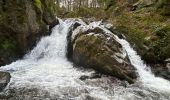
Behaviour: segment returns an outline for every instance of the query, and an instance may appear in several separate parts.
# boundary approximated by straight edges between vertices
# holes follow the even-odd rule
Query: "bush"
[[[34,4],[42,13],[42,4],[40,0],[34,0]]]
[[[170,15],[170,0],[158,0],[156,7],[157,7],[158,12],[160,12],[160,14],[165,15]]]
[[[155,54],[159,56],[160,61],[164,61],[165,59],[170,58],[170,26],[168,25],[159,29],[155,32],[158,37],[159,37],[159,39],[155,45],[154,44]]]

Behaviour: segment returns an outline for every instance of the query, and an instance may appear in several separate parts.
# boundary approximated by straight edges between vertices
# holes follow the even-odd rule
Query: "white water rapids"
[[[1,67],[0,70],[10,72],[12,77],[10,82],[3,94],[4,95],[11,95],[13,96],[8,96],[8,100],[57,100],[117,100],[170,100],[170,82],[161,78],[154,76],[150,71],[146,69],[146,66],[141,59],[126,40],[120,39],[116,36],[115,37],[117,41],[121,44],[126,51],[129,57],[131,62],[137,70],[139,77],[138,81],[132,85],[127,85],[127,87],[122,86],[120,81],[112,77],[103,75],[101,78],[93,79],[88,79],[83,81],[79,79],[82,75],[90,76],[96,71],[84,69],[80,69],[73,67],[73,64],[67,60],[66,56],[67,40],[67,35],[70,30],[72,26],[76,21],[73,19],[68,19],[64,21],[60,20],[60,24],[54,27],[50,36],[43,37],[38,43],[35,48],[22,59],[12,63],[12,64]],[[103,26],[98,24],[98,22],[87,25],[78,18],[77,22],[82,23],[81,27],[85,28],[94,27],[99,27],[109,33],[107,34],[113,34]]]

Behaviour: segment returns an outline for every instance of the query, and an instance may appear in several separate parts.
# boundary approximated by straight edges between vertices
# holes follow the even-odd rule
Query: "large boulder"
[[[0,65],[5,65],[3,64],[9,63],[17,58],[21,57],[21,56],[34,46],[36,42],[41,36],[46,35],[49,33],[49,27],[51,30],[51,28],[58,23],[55,17],[51,8],[55,7],[55,4],[52,2],[53,0],[5,0],[0,0],[0,56]]]
[[[133,66],[131,64],[126,53],[122,47],[121,44],[116,41],[113,35],[112,36],[108,35],[107,34],[104,30],[98,27],[97,27],[93,29],[89,29],[85,31],[80,32],[74,36],[74,39],[72,41],[73,46],[72,58],[73,62],[78,65],[85,67],[89,67],[94,69],[105,74],[111,75],[119,78],[123,80],[127,80],[129,83],[133,83],[136,76],[135,70]],[[74,35],[74,31],[73,34]]]
[[[11,76],[10,73],[6,72],[0,72],[0,92],[4,90],[3,89],[7,86],[10,81]]]

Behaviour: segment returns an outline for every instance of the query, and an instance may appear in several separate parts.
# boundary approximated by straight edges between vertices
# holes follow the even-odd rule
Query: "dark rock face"
[[[66,54],[68,59],[71,60],[72,60],[73,50],[73,43],[70,41],[72,41],[71,38],[73,30],[74,30],[79,26],[82,24],[76,22],[73,26],[71,30],[69,32],[67,38],[67,47],[68,45],[67,50],[67,54]]]
[[[152,71],[156,76],[161,77],[165,79],[170,80],[170,71],[168,67],[169,66],[163,65],[162,65],[156,64],[158,65],[153,65],[155,66],[151,67]],[[167,65],[168,65],[168,64],[167,63]]]
[[[94,68],[96,70],[105,74],[111,75],[119,78],[123,80],[127,80],[129,83],[133,83],[135,78],[136,78],[136,75],[134,67],[130,64],[128,57],[126,54],[126,52],[124,52],[121,45],[115,40],[113,36],[111,37],[107,36],[103,30],[97,27],[91,30],[90,29],[84,32],[80,32],[72,42],[73,42],[73,51],[72,58],[74,63],[81,66],[86,67]],[[82,80],[88,78],[86,77],[82,77]]]
[[[35,45],[36,42],[41,36],[46,35],[51,31],[49,31],[47,26],[49,26],[49,29],[50,29],[57,24],[58,24],[58,22],[52,13],[52,12],[51,8],[55,5],[49,5],[51,4],[55,4],[50,0],[24,0],[0,0],[0,56],[1,54],[0,61],[0,65],[3,65],[12,61],[20,57]]]
[[[7,72],[0,72],[0,92],[5,88],[10,81],[11,75]]]

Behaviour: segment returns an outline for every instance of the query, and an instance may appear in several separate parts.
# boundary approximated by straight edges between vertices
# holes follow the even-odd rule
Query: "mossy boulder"
[[[55,12],[50,9],[50,8],[56,6],[54,5],[48,5],[52,3],[52,1],[42,0],[0,0],[0,56],[0,65],[3,65],[12,61],[20,57],[22,57],[23,54],[27,52],[34,46],[36,42],[41,36],[46,35],[49,33],[48,27],[46,26],[50,26],[50,29],[56,24],[58,23],[53,13],[51,12]]]
[[[127,80],[129,83],[133,83],[136,77],[136,75],[134,67],[131,65],[127,55],[126,54],[122,47],[114,38],[115,37],[108,36],[105,33],[102,29],[95,27],[97,28],[87,30],[87,31],[81,33],[81,32],[78,34],[72,42],[73,42],[73,49],[72,58],[74,63],[81,66],[86,67],[92,68],[96,70],[105,74],[111,75],[119,78],[123,80]]]

